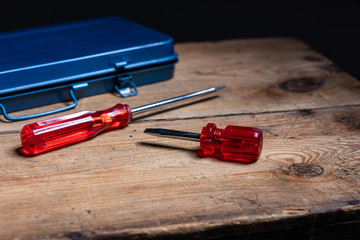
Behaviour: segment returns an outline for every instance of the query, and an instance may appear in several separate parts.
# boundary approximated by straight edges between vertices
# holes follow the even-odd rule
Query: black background
[[[176,42],[217,40],[237,38],[272,37],[296,37],[311,45],[312,47],[332,60],[346,71],[360,79],[360,0],[324,1],[219,1],[169,1],[165,2],[143,1],[74,1],[8,1],[0,3],[0,31],[5,31],[85,19],[110,15],[121,16],[168,34],[172,36]]]

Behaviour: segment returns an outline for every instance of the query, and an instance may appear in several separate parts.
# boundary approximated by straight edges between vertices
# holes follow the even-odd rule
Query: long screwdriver
[[[25,155],[32,156],[67,146],[79,142],[90,139],[103,132],[115,129],[123,128],[135,119],[150,115],[160,111],[164,111],[171,108],[177,107],[205,99],[210,97],[217,91],[225,87],[226,86],[214,87],[169,99],[157,102],[131,109],[127,104],[118,104],[108,109],[100,111],[83,111],[38,122],[29,124],[24,126],[20,134],[22,145],[20,152]]]
[[[213,157],[223,161],[229,161],[245,163],[251,163],[257,161],[262,151],[263,135],[261,130],[257,128],[249,127],[228,125],[225,129],[217,128],[214,123],[208,123],[206,127],[203,128],[201,134],[188,132],[164,129],[156,129],[148,128],[143,132],[153,135],[159,136],[161,137],[176,138],[195,141],[200,141],[200,149],[196,154],[201,157]]]

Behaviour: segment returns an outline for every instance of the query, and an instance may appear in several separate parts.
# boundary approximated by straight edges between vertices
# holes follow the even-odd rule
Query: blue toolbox
[[[173,42],[171,37],[128,20],[118,17],[106,17],[95,19],[51,26],[9,32],[0,34],[0,110],[6,119],[13,121],[42,116],[70,109],[76,106],[78,98],[109,92],[117,91],[120,96],[126,97],[138,94],[137,86],[165,80],[173,76],[174,66],[177,61],[177,55],[174,51]],[[64,101],[73,101],[73,103],[59,109],[24,116],[10,117],[8,113]]]

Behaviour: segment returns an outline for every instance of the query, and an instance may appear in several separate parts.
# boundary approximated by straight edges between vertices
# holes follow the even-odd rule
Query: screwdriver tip
[[[144,130],[144,133],[157,133],[157,129],[147,128]]]
[[[146,128],[144,131],[144,133],[148,133],[149,134],[161,136],[162,135],[171,135],[173,131],[173,130],[164,129],[158,128]]]
[[[227,86],[224,85],[222,86],[215,87],[215,90],[220,90],[225,88]]]
[[[166,137],[170,138],[187,139],[185,140],[199,141],[200,137],[200,134],[187,132],[172,130],[167,129],[163,129],[157,128],[158,129],[152,128],[146,128],[144,131],[144,133],[150,134],[152,135]]]

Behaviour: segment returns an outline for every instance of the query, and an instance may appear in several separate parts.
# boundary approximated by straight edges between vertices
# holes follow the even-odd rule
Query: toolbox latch
[[[119,93],[121,97],[128,97],[133,96],[138,94],[138,90],[137,90],[136,86],[132,80],[132,76],[127,74],[128,75],[124,75],[118,76],[118,82],[115,86],[115,90]]]

